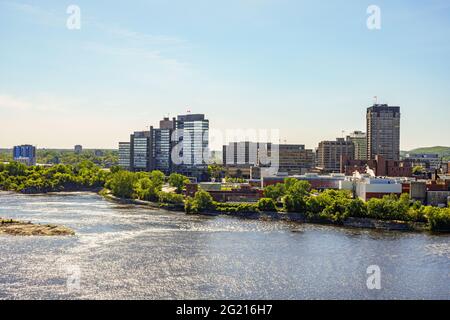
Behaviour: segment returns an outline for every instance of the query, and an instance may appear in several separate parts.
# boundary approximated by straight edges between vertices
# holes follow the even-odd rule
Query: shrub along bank
[[[260,212],[297,213],[304,214],[306,221],[342,224],[348,218],[365,218],[390,221],[417,222],[427,223],[432,231],[450,232],[450,208],[439,208],[428,206],[424,206],[419,202],[410,202],[409,195],[404,194],[399,197],[394,195],[386,196],[381,199],[371,199],[367,203],[358,198],[354,200],[348,191],[327,190],[320,193],[311,189],[308,182],[287,178],[285,183],[267,187],[263,190],[265,198],[260,199],[257,204],[243,204],[221,203],[214,202],[210,194],[203,190],[199,190],[194,197],[185,199],[185,213],[198,213],[214,211],[221,213],[251,213]]]

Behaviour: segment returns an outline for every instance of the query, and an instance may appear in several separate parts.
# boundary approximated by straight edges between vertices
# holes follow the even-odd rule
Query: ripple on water
[[[450,260],[449,237],[428,234],[389,232],[281,222],[270,222],[224,217],[211,217],[193,216],[111,203],[94,194],[33,196],[0,193],[0,215],[39,222],[62,224],[74,228],[77,236],[49,238],[43,237],[28,238],[0,236],[0,260],[0,298],[30,298],[53,299],[84,298],[97,299],[141,298],[148,299],[198,298],[221,299],[316,299],[320,298],[369,299],[403,298],[410,299],[450,299],[449,270]],[[378,264],[382,271],[383,290],[375,293],[366,289],[367,266]],[[67,292],[68,267],[78,267],[81,273],[81,289],[74,292]]]

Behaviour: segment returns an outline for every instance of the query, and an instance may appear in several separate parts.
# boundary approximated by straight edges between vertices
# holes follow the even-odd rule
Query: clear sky
[[[205,113],[214,129],[280,129],[282,139],[290,143],[302,143],[312,149],[320,142],[342,136],[342,131],[365,130],[365,111],[377,95],[379,102],[402,106],[401,147],[406,150],[421,146],[450,145],[450,2],[446,0],[351,1],[347,0],[302,1],[298,0],[237,0],[215,1],[207,0],[109,1],[105,0],[37,1],[0,1],[0,148],[26,143],[49,148],[72,148],[76,143],[88,148],[116,148],[118,141],[126,140],[130,132],[154,125],[165,115],[175,116],[189,109],[194,113]],[[66,27],[67,7],[75,3],[81,10],[81,30],[70,30]],[[381,8],[381,30],[369,30],[366,25],[368,6],[374,4]]]

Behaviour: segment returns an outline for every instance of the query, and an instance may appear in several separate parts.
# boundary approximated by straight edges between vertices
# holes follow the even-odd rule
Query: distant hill
[[[445,160],[446,160],[450,161],[450,147],[439,146],[435,146],[433,147],[426,147],[418,148],[408,151],[402,151],[402,155],[405,155],[409,153],[420,153],[437,154]]]

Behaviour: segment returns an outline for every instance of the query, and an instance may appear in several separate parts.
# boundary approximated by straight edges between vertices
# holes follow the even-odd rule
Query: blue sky
[[[281,138],[290,143],[302,143],[311,148],[317,147],[318,141],[332,139],[342,135],[342,131],[365,130],[365,110],[377,95],[381,103],[401,106],[402,114],[401,133],[401,149],[437,145],[450,145],[450,1],[440,1],[364,1],[334,0],[320,1],[278,0],[176,1],[171,0],[114,2],[110,1],[0,1],[0,147],[10,147],[15,144],[30,143],[43,147],[71,148],[76,144],[94,148],[115,148],[118,141],[126,140],[130,132],[154,125],[165,115],[175,116],[189,109],[194,113],[205,113],[214,129],[280,129]],[[81,30],[66,29],[67,6],[77,4],[81,10]],[[367,7],[373,4],[381,8],[381,30],[370,30],[366,27]]]

